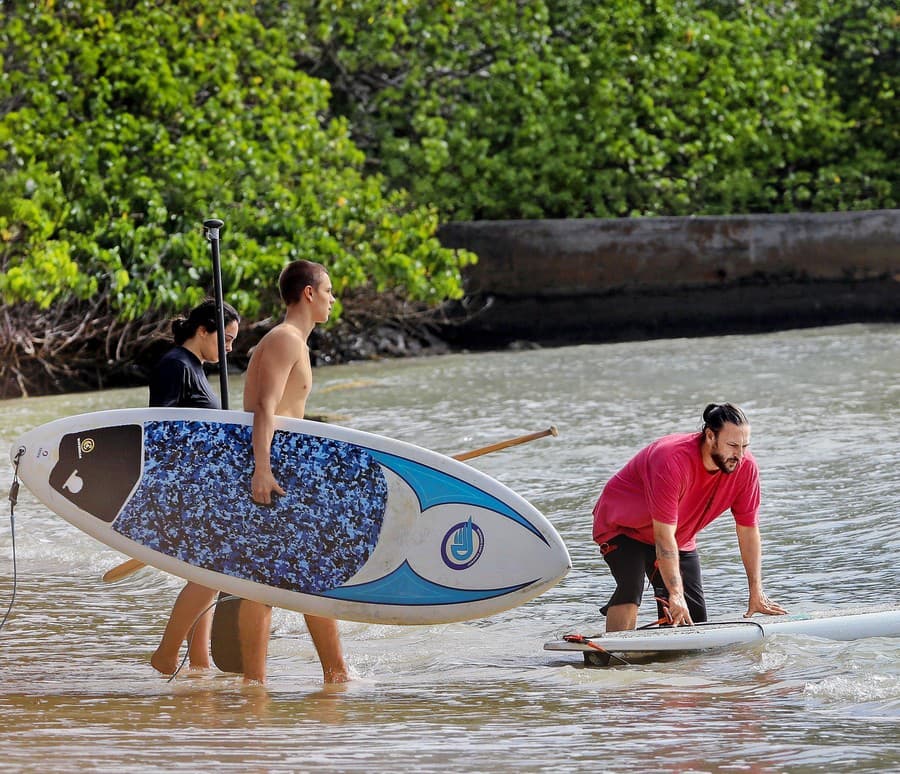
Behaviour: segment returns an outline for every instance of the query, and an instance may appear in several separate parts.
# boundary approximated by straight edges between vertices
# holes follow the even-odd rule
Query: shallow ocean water
[[[560,434],[472,460],[471,464],[525,496],[553,521],[569,547],[574,569],[558,586],[519,608],[482,620],[424,628],[341,623],[345,652],[359,680],[326,688],[300,614],[276,611],[267,686],[246,687],[232,675],[183,673],[169,683],[148,665],[181,581],[148,568],[112,585],[99,578],[125,558],[64,523],[23,490],[15,514],[16,600],[1,634],[3,682],[0,691],[0,766],[18,770],[196,770],[199,766],[257,771],[355,770],[402,771],[885,771],[900,768],[900,640],[877,638],[844,643],[782,636],[757,645],[611,669],[584,668],[578,656],[543,651],[542,644],[568,631],[601,631],[599,609],[611,591],[610,579],[590,537],[590,511],[603,483],[643,444],[664,433],[697,429],[705,403],[729,400],[744,406],[753,424],[752,446],[762,475],[765,591],[792,611],[897,603],[892,536],[900,522],[900,325],[855,325],[755,335],[681,339],[387,361],[317,369],[309,409],[345,424],[453,454],[556,424]],[[0,445],[6,451],[20,431],[62,415],[146,404],[146,390],[133,389],[0,402]],[[728,514],[700,535],[708,604],[715,617],[739,617],[746,603],[746,583]],[[12,539],[9,522],[0,525],[0,615],[13,592]],[[0,493],[8,492],[13,468],[0,465]],[[231,379],[231,405],[240,405],[241,378]],[[654,609],[645,600],[641,621],[653,619]]]

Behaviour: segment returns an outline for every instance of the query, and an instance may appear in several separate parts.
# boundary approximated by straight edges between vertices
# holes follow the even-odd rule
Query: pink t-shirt
[[[733,473],[709,473],[702,463],[700,433],[668,435],[650,444],[633,457],[606,485],[594,508],[593,538],[598,544],[623,534],[648,544],[654,544],[653,520],[676,525],[676,539],[680,550],[693,550],[696,546],[695,535],[730,507],[737,525],[756,526],[760,500],[759,468],[748,450]]]

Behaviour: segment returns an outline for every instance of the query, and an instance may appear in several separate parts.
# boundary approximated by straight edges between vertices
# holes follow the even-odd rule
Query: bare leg
[[[163,674],[172,674],[177,670],[179,649],[189,633],[192,626],[202,611],[215,601],[216,591],[192,582],[188,582],[177,598],[168,621],[160,644],[151,658],[151,665]],[[211,618],[211,611],[197,623],[190,650],[190,663],[193,668],[210,668],[209,650]]]
[[[310,615],[305,615],[305,620],[322,666],[325,683],[340,683],[349,681],[350,677],[342,652],[337,621],[333,619]]]
[[[611,632],[628,630],[632,630],[636,628],[638,609],[637,605],[630,603],[626,603],[609,607],[607,611],[606,622],[606,631]]]
[[[245,683],[252,682],[264,683],[266,678],[266,664],[268,644],[270,636],[272,609],[270,606],[248,600],[241,601],[238,617],[238,624]]]
[[[200,669],[211,669],[210,656],[210,647],[213,612],[211,608],[196,622],[190,642],[188,653],[191,668]],[[213,592],[213,596],[208,604],[214,604],[216,592]]]

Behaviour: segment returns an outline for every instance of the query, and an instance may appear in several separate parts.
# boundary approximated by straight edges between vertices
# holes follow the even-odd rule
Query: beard
[[[741,461],[735,457],[726,457],[717,451],[712,451],[710,454],[711,458],[721,472],[728,474],[735,472]]]

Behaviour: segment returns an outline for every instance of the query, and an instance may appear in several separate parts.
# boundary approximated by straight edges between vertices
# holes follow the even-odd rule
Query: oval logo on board
[[[467,521],[459,523],[450,528],[443,538],[441,550],[443,561],[449,568],[457,570],[463,570],[473,565],[481,555],[484,545],[484,536],[480,527],[472,521],[471,516]]]

